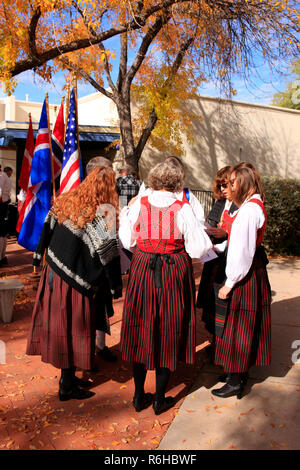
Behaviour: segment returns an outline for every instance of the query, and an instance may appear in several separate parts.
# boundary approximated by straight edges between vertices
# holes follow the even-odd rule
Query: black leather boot
[[[71,399],[84,399],[92,397],[96,393],[81,389],[78,385],[78,381],[82,380],[75,377],[75,368],[71,368],[67,369],[61,369],[61,377],[59,381],[59,401],[67,401]]]
[[[133,405],[136,411],[139,412],[149,407],[153,400],[153,394],[149,393],[144,393],[143,395],[139,396],[134,396],[133,401]]]
[[[175,401],[173,397],[165,397],[163,401],[159,401],[155,400],[153,404],[153,408],[156,416],[166,411],[175,405]]]
[[[235,373],[230,373],[232,374],[228,374],[227,379],[228,380],[224,386],[219,389],[213,389],[212,392],[213,395],[223,398],[227,398],[236,395],[239,400],[240,398],[241,400],[243,391],[244,385],[242,381],[241,374]]]
[[[230,381],[231,373],[225,373],[218,377],[218,381],[220,382],[227,383]],[[249,376],[248,372],[245,372],[240,374],[241,381],[244,386],[246,385],[248,380]]]

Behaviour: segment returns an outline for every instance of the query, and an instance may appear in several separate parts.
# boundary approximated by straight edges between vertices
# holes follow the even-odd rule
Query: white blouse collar
[[[241,209],[249,200],[254,199],[259,199],[262,203],[262,199],[260,195],[261,194],[253,194],[253,195],[246,199],[240,207],[239,209]]]

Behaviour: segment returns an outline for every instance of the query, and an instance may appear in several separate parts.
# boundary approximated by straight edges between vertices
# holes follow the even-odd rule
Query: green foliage
[[[291,72],[294,77],[294,81],[289,83],[285,91],[276,93],[273,97],[272,104],[277,106],[282,107],[293,109],[300,110],[300,59],[292,63]]]
[[[265,198],[265,204],[268,217],[267,228],[264,240],[264,244],[268,254],[275,254],[300,256],[300,180],[277,178],[263,178]]]

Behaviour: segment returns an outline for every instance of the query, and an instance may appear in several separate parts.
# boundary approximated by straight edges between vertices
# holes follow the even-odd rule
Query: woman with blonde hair
[[[260,176],[252,164],[242,162],[232,168],[229,181],[233,200],[239,209],[233,217],[233,221],[228,236],[228,248],[225,272],[225,282],[218,292],[219,301],[228,303],[226,320],[223,326],[223,333],[215,340],[214,363],[223,366],[226,374],[226,384],[219,389],[211,390],[215,396],[226,398],[235,395],[240,399],[248,374],[248,370],[252,365],[265,366],[270,364],[271,356],[271,315],[270,311],[271,297],[270,286],[266,269],[267,259],[262,244],[267,222],[267,216],[263,201],[263,188]]]
[[[94,295],[108,282],[114,298],[122,296],[122,284],[120,268],[119,248],[116,236],[118,203],[118,198],[115,188],[115,176],[111,167],[98,167],[92,171],[78,187],[58,197],[54,203],[45,220],[40,240],[34,256],[33,265],[39,265],[46,250],[45,264],[38,288],[31,324],[26,353],[30,355],[41,355],[42,361],[62,370],[59,385],[59,399],[63,401],[74,398],[79,399],[89,398],[94,393],[81,389],[90,383],[75,377],[76,367],[86,370],[92,369],[95,352],[95,318]]]
[[[149,173],[148,183],[151,190],[148,195],[138,198],[121,211],[119,235],[124,247],[129,250],[135,247],[128,277],[128,284],[124,303],[120,345],[123,359],[133,363],[133,371],[135,387],[133,406],[138,412],[150,405],[153,399],[151,393],[145,393],[144,386],[147,369],[156,369],[156,393],[153,404],[154,414],[160,414],[175,404],[173,397],[164,397],[171,372],[175,370],[179,359],[192,365],[195,357],[195,286],[191,258],[201,258],[211,249],[212,245],[202,225],[196,218],[190,205],[184,201],[178,199],[177,194],[182,191],[184,182],[184,172],[170,162],[165,161],[155,166]]]

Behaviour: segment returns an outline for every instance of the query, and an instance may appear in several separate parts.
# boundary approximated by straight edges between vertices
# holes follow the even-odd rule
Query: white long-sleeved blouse
[[[201,258],[212,248],[212,244],[208,236],[204,230],[204,227],[196,217],[190,205],[185,203],[176,215],[176,223],[184,238],[185,248],[191,258]],[[136,235],[134,227],[139,215],[141,207],[140,198],[137,198],[131,206],[127,206],[123,208],[120,214],[120,218],[119,237],[124,247],[129,250],[136,245]],[[148,194],[148,199],[150,204],[157,207],[168,207],[175,202],[178,198],[176,194],[168,191],[152,191]]]
[[[249,199],[259,199],[261,202],[261,198],[259,194],[255,194],[245,201],[238,210],[238,213],[232,225],[228,250],[226,268],[225,272],[227,277],[225,284],[227,287],[231,288],[245,277],[249,271],[253,260],[256,248],[257,230],[263,226],[265,219],[262,208],[256,203],[248,203]]]
[[[204,210],[202,205],[194,194],[189,189],[189,197],[190,195],[189,203],[196,217],[201,224],[205,224],[205,215]],[[153,193],[154,190],[142,184],[142,185],[139,192],[138,197],[148,196]],[[176,194],[176,199],[183,201],[184,191],[182,191],[174,194]]]

